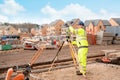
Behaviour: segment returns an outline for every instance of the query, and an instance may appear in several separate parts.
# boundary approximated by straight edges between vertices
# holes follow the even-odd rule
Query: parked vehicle
[[[30,49],[35,50],[36,48],[34,43],[32,42],[25,41],[23,44],[24,48],[25,49]]]

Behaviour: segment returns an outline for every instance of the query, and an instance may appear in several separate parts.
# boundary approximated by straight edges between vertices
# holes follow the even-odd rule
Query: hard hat
[[[78,24],[79,25],[85,26],[84,25],[83,21],[79,21]]]

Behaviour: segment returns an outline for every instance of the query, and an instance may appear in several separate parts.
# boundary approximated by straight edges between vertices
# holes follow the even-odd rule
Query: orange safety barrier
[[[96,44],[96,35],[88,34],[87,33],[87,37],[89,44],[94,45]]]
[[[96,44],[96,35],[92,35],[93,46],[94,45]]]
[[[87,34],[87,36],[89,44],[95,45],[96,43],[96,36],[93,30],[92,31],[88,30],[86,30]]]

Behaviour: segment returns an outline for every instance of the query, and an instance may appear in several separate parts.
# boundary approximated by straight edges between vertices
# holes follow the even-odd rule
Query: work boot
[[[78,69],[76,72],[77,75],[82,75],[82,74]]]

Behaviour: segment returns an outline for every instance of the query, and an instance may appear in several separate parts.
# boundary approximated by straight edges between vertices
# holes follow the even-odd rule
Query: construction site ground
[[[95,62],[95,63],[88,64],[87,69],[87,80],[116,80],[120,80],[120,66],[118,65],[111,64],[107,64]],[[28,50],[20,49],[16,49],[14,50],[4,51],[0,51],[0,68],[8,67],[18,65],[28,64],[30,61],[32,57],[35,53],[38,50]],[[39,80],[84,80],[84,79],[86,80],[83,76],[80,76],[76,75],[75,70],[75,68],[74,67],[70,67],[68,68],[67,68],[55,70],[49,73],[44,72],[44,73],[35,74],[35,72],[33,75],[37,76],[41,79]],[[104,52],[101,50],[120,50],[120,45],[106,45],[108,46],[100,45],[90,45],[89,48],[88,58],[89,57],[101,55],[104,55]],[[47,50],[45,49],[43,53],[40,56],[36,62],[36,63],[40,63],[50,61],[52,61],[57,52],[58,49],[47,49]],[[71,58],[70,52],[69,51],[69,47],[63,47],[58,56],[58,60],[67,59]],[[30,79],[33,80],[37,80],[35,79]]]
[[[95,63],[91,63],[93,64],[88,64],[87,68],[87,72],[86,77],[85,77],[81,75],[76,75],[76,69],[73,67],[61,69],[56,70],[49,72],[40,73],[32,74],[33,77],[31,77],[31,80],[120,80],[120,66],[115,65],[111,64]]]

